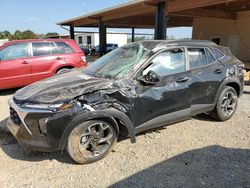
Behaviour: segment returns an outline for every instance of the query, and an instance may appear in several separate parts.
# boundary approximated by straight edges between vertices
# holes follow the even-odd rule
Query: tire
[[[236,110],[238,102],[238,97],[237,93],[235,89],[229,86],[225,86],[225,87],[222,91],[219,97],[215,108],[210,114],[210,116],[219,121],[225,121],[230,119],[234,114]]]
[[[115,131],[113,127],[108,123],[103,121],[95,120],[90,120],[92,121],[88,121],[81,123],[72,130],[68,138],[67,149],[67,151],[70,156],[76,163],[83,164],[91,163],[99,160],[105,157],[112,149],[117,141],[117,136]]]
[[[62,74],[67,72],[71,69],[69,68],[61,68],[63,69],[59,69],[56,73],[57,74]]]

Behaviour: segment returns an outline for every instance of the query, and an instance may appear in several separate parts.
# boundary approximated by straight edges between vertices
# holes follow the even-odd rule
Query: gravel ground
[[[74,164],[67,154],[55,153],[43,153],[35,152],[27,154],[20,148],[15,140],[5,129],[6,119],[8,116],[8,110],[7,101],[12,95],[14,91],[0,91],[0,187],[109,187],[214,187],[246,187],[250,188],[250,86],[246,86],[244,94],[239,101],[239,105],[236,113],[232,119],[226,122],[217,122],[205,115],[200,115],[189,120],[164,127],[164,128],[138,135],[136,144],[131,144],[129,139],[124,140],[116,144],[113,151],[104,159],[98,162],[87,165],[78,165]]]

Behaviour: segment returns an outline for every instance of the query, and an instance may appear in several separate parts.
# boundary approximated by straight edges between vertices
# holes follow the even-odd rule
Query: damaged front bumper
[[[116,120],[119,120],[127,129],[132,143],[135,143],[135,134],[133,125],[128,116],[124,113],[114,108],[109,108],[101,110],[96,110],[91,106],[87,104],[80,106],[76,104],[72,105],[68,108],[63,110],[39,109],[29,108],[27,106],[23,105],[16,104],[14,100],[9,100],[10,110],[10,117],[8,121],[8,128],[10,131],[16,138],[21,146],[25,147],[31,150],[49,152],[63,150],[66,146],[68,137],[74,127],[85,121],[96,119],[101,119],[111,123],[111,124],[115,126],[119,134],[119,130],[118,125]]]
[[[10,111],[10,116],[7,123],[7,126],[9,130],[12,134],[17,140],[19,144],[23,147],[38,151],[53,151],[56,149],[52,147],[51,148],[51,144],[49,142],[49,136],[45,134],[41,128],[39,120],[44,119],[47,117],[49,117],[54,113],[50,110],[40,109],[35,109],[25,108],[19,107],[12,99],[9,101]]]
[[[36,151],[52,152],[53,151],[63,150],[64,146],[60,145],[63,139],[68,139],[66,138],[62,138],[65,131],[70,124],[71,121],[80,114],[86,114],[86,112],[93,112],[94,110],[90,105],[84,104],[82,108],[76,105],[70,105],[70,107],[66,109],[60,110],[56,110],[52,108],[47,109],[41,105],[20,105],[16,103],[12,98],[9,102],[10,110],[10,118],[8,119],[7,126],[9,130],[17,140],[20,146]],[[56,106],[63,106],[61,105],[53,105]]]

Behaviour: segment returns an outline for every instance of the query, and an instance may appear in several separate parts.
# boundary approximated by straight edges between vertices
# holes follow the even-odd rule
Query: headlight
[[[66,104],[63,103],[59,104],[28,104],[24,105],[24,108],[29,108],[33,109],[44,110],[63,111],[68,109],[73,105],[71,104]]]

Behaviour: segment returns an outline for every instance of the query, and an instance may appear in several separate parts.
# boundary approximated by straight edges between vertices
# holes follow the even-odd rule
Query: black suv
[[[201,113],[208,113],[217,120],[224,121],[232,117],[237,107],[237,98],[242,95],[243,85],[243,64],[231,54],[229,49],[207,41],[146,41],[128,44],[109,53],[91,64],[85,69],[75,70],[35,83],[17,91],[10,103],[10,117],[8,123],[8,128],[17,139],[22,146],[41,151],[54,151],[66,149],[73,160],[81,164],[93,162],[102,158],[112,149],[118,138],[130,136],[131,142],[137,141],[135,135],[140,132],[175,122],[184,120]]]

